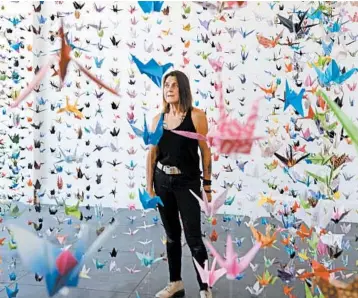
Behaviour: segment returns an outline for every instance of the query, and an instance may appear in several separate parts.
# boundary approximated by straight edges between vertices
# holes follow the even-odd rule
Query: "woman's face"
[[[172,76],[169,76],[166,80],[164,86],[164,97],[166,102],[170,104],[179,103],[180,98],[179,95],[179,88],[178,83],[176,77]]]

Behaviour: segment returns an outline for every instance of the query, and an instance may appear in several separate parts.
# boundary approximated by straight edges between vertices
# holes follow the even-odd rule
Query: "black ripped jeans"
[[[201,198],[200,181],[199,175],[196,179],[190,178],[182,174],[176,175],[168,175],[156,167],[153,180],[155,192],[163,201],[164,207],[159,205],[159,210],[166,234],[167,240],[166,244],[170,278],[171,282],[181,280],[181,264],[182,256],[181,233],[181,227],[179,219],[179,212],[181,217],[183,225],[186,240],[192,255],[203,268],[205,262],[208,258],[207,251],[202,239],[201,226],[201,212],[199,203],[195,197],[190,193],[189,188]],[[202,282],[199,274],[194,264],[200,290],[207,290],[207,284]]]

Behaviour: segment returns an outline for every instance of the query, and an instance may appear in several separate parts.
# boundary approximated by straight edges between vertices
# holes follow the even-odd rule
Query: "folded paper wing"
[[[176,130],[172,130],[170,131],[181,136],[186,137],[191,139],[202,140],[200,141],[205,141],[207,140],[205,136],[201,134],[193,132],[188,131]]]
[[[53,62],[56,58],[57,57],[52,57],[47,64],[40,69],[33,80],[26,88],[16,99],[13,103],[11,103],[10,107],[13,108],[17,107],[32,91],[41,81],[42,80],[46,73],[50,68]]]

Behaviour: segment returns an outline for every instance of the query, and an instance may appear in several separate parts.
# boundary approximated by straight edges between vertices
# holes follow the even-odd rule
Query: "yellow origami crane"
[[[83,119],[84,116],[82,112],[78,110],[77,106],[78,100],[77,98],[74,104],[71,104],[70,105],[68,96],[66,96],[66,103],[65,107],[61,108],[57,111],[57,113],[61,113],[65,112],[72,113],[76,116],[75,117],[79,119]]]
[[[259,201],[258,200],[258,205],[261,206],[267,203],[268,204],[274,205],[276,201],[272,199],[272,196],[264,195],[265,194],[260,194],[261,197]]]

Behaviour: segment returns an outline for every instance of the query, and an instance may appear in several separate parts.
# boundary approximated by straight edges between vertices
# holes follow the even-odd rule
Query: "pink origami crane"
[[[252,261],[258,252],[261,246],[262,245],[258,242],[242,257],[238,261],[238,256],[236,252],[234,252],[231,234],[227,234],[226,253],[226,259],[223,258],[216,250],[210,242],[204,239],[204,243],[208,246],[211,252],[218,262],[221,267],[226,269],[226,275],[227,279],[234,279],[245,270],[246,270],[249,265]]]
[[[84,67],[71,57],[70,54],[72,50],[71,46],[67,44],[65,37],[64,31],[63,20],[61,20],[61,26],[59,31],[61,38],[61,42],[60,57],[54,55],[47,64],[41,68],[31,83],[27,87],[19,96],[10,106],[13,108],[18,106],[32,91],[40,82],[43,78],[48,70],[50,69],[53,61],[58,59],[59,63],[60,88],[62,88],[67,72],[68,65],[71,60],[77,65],[79,69],[93,81],[99,85],[113,94],[119,96],[117,91],[109,87],[99,80]]]
[[[220,115],[217,123],[217,127],[212,127],[206,136],[196,133],[177,130],[172,130],[172,132],[186,137],[201,140],[206,140],[210,147],[215,147],[219,153],[228,155],[238,153],[249,154],[254,142],[262,137],[254,137],[253,134],[255,129],[255,125],[258,117],[259,102],[262,97],[255,100],[252,106],[251,111],[248,117],[246,124],[241,124],[235,119],[230,119],[225,111],[222,81],[220,74],[222,70],[223,61],[221,56],[218,60],[213,59],[209,61],[215,72],[219,73],[219,82],[214,88],[219,91],[220,96],[219,109]]]
[[[217,270],[215,270],[216,264],[216,258],[213,259],[211,268],[209,271],[208,265],[208,261],[207,259],[204,263],[204,267],[203,269],[194,257],[193,259],[194,263],[198,271],[200,276],[203,283],[207,283],[209,288],[210,287],[214,287],[212,286],[226,273],[226,269],[225,268],[221,268]]]
[[[219,195],[216,199],[209,203],[205,192],[203,188],[202,193],[202,199],[198,196],[191,190],[189,190],[194,196],[198,201],[202,210],[203,210],[206,216],[211,218],[216,214],[219,209],[225,202],[227,196],[228,190],[229,189],[227,189]]]

